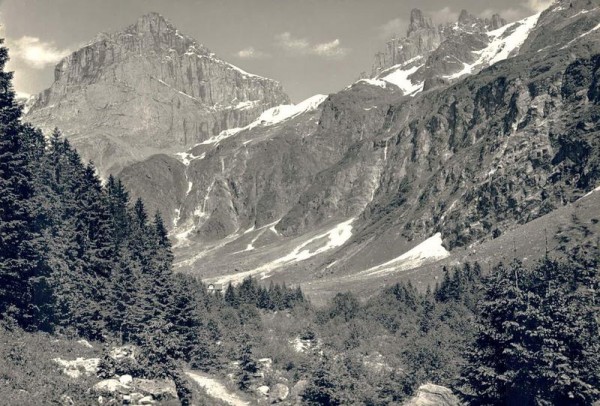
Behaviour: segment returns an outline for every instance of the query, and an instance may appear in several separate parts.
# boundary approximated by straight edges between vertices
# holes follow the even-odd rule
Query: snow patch
[[[307,99],[298,104],[282,105],[269,109],[263,112],[260,117],[245,127],[241,127],[225,130],[218,134],[202,142],[197,145],[203,145],[216,144],[245,130],[249,130],[256,127],[263,126],[263,127],[275,125],[281,123],[297,116],[303,113],[316,110],[328,96],[319,94]]]
[[[361,272],[357,276],[372,276],[413,269],[423,264],[439,260],[447,257],[451,254],[443,247],[441,233],[436,234],[402,255],[387,262]]]
[[[204,159],[205,155],[205,153],[200,154],[202,155],[196,156],[188,152],[179,152],[181,153],[177,153],[173,154],[186,166],[189,166],[191,162],[195,160]]]
[[[252,270],[247,271],[215,278],[209,281],[223,284],[232,283],[236,284],[241,282],[247,277],[260,274],[264,280],[270,272],[287,265],[305,260],[330,250],[341,246],[347,242],[352,236],[352,224],[356,218],[352,218],[344,222],[338,224],[331,229],[308,240],[303,242],[286,255]],[[318,248],[306,248],[320,240],[327,240]]]
[[[375,79],[362,79],[356,82],[357,83],[363,83],[374,86],[382,88],[386,88],[387,86],[387,82],[383,80]]]
[[[421,82],[414,83],[409,77],[421,68],[424,65],[418,65],[408,69],[401,69],[409,63],[408,63],[403,64],[390,68],[391,69],[397,68],[395,71],[380,78],[383,80],[399,87],[405,95],[413,95],[422,91],[425,83]]]
[[[541,13],[534,15],[513,23],[504,26],[500,28],[487,33],[491,40],[487,47],[475,53],[480,55],[474,63],[470,64],[465,63],[462,70],[453,74],[443,77],[446,79],[456,79],[465,75],[472,74],[478,68],[486,66],[490,66],[498,62],[506,59],[519,49],[528,37],[530,33],[537,24],[539,18]]]

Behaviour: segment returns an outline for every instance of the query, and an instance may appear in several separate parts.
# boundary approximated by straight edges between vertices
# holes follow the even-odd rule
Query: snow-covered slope
[[[218,134],[196,145],[206,145],[218,143],[243,131],[255,128],[261,126],[270,126],[278,124],[295,117],[306,112],[316,110],[319,106],[327,97],[327,95],[318,94],[307,99],[297,104],[282,105],[271,108],[265,111],[255,120],[247,126],[225,130]]]
[[[455,79],[465,75],[471,74],[483,68],[494,64],[516,54],[521,46],[526,40],[530,33],[537,23],[541,13],[537,14],[487,33],[490,40],[488,46],[481,50],[473,53],[479,56],[475,62],[469,63],[464,63],[463,69],[450,75],[444,76],[445,79]]]
[[[498,16],[490,20],[475,17],[464,11],[456,23],[438,26],[434,26],[423,17],[420,11],[414,10],[411,18],[418,20],[412,22],[406,38],[388,42],[388,51],[393,57],[387,58],[401,62],[385,68],[379,67],[372,78],[359,81],[373,86],[386,87],[388,83],[397,86],[404,95],[413,96],[432,86],[438,81],[445,83],[477,72],[484,68],[516,55],[536,25],[541,13],[534,15],[513,23],[508,24]],[[381,65],[381,53],[376,57]]]

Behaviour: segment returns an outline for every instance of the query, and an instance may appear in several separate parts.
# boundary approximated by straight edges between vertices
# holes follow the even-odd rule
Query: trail
[[[242,399],[235,393],[229,390],[221,383],[218,380],[207,375],[199,372],[187,371],[186,374],[202,387],[206,390],[207,394],[212,397],[233,406],[249,406],[250,403]]]

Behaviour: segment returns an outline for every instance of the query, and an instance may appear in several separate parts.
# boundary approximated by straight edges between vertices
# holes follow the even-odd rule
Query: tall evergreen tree
[[[8,60],[8,50],[0,43],[0,314],[13,314],[24,325],[36,324],[32,318],[31,309],[34,293],[29,279],[40,272],[43,260],[39,254],[40,250],[36,248],[41,233],[33,205],[34,184],[30,160],[35,146],[27,138],[23,126],[20,121],[21,109],[14,100],[14,92],[12,86],[12,73],[5,71],[5,65]]]

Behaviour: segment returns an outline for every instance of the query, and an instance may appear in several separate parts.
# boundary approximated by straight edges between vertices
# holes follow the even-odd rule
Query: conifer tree
[[[14,92],[12,86],[12,73],[5,71],[5,65],[8,60],[8,50],[0,43],[0,314],[10,313],[25,325],[35,324],[30,311],[34,293],[29,279],[39,271],[43,261],[39,254],[41,250],[37,246],[41,234],[33,206],[34,184],[30,161],[34,147],[24,134],[24,128],[20,121],[21,109],[14,100]]]

